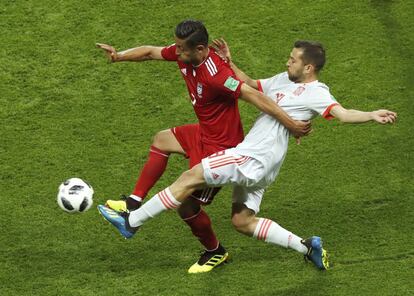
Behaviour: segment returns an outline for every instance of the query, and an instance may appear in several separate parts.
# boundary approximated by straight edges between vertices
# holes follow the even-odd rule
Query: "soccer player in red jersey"
[[[298,137],[305,135],[310,132],[310,126],[308,122],[300,122],[292,120],[289,116],[270,99],[261,93],[245,84],[237,78],[229,64],[218,55],[214,48],[208,46],[208,34],[206,28],[200,21],[186,20],[177,25],[175,32],[175,44],[166,47],[142,46],[118,52],[112,46],[104,44],[96,44],[99,48],[103,49],[111,62],[158,60],[172,61],[176,62],[186,83],[192,105],[199,121],[198,124],[192,124],[175,127],[157,133],[150,148],[149,157],[143,168],[132,193],[125,201],[118,201],[108,200],[106,205],[117,211],[129,211],[139,208],[143,199],[163,173],[167,165],[169,154],[174,153],[182,154],[189,158],[190,168],[199,163],[201,159],[219,151],[236,146],[243,140],[243,130],[238,109],[238,97],[254,105],[260,110],[273,116],[289,129],[292,134]],[[206,250],[195,264],[189,268],[189,272],[194,273],[210,271],[227,259],[228,254],[224,248],[219,242],[212,228],[210,218],[200,205],[211,203],[212,199],[219,189],[215,188],[208,188],[194,193],[183,203],[177,209],[180,216],[189,226],[194,234],[200,241]]]

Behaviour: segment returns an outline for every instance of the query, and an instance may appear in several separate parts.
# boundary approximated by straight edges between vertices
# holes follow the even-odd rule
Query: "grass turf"
[[[2,38],[0,61],[0,172],[1,199],[0,214],[0,295],[11,295],[151,295],[409,295],[414,289],[412,282],[414,257],[412,232],[413,218],[413,130],[409,121],[413,111],[413,4],[408,1],[280,1],[241,2],[235,1],[178,2],[162,1],[28,1],[5,1],[0,8],[0,30]],[[399,112],[399,121],[394,127],[369,124],[350,126],[318,119],[314,121],[314,133],[299,146],[292,144],[278,181],[267,190],[260,215],[273,219],[300,236],[322,235],[335,268],[322,274],[302,262],[301,256],[292,251],[264,244],[238,234],[230,226],[230,189],[223,190],[208,209],[218,235],[233,257],[232,263],[205,275],[189,276],[185,270],[196,260],[200,246],[173,211],[149,222],[138,236],[130,241],[124,241],[93,209],[82,215],[67,215],[56,206],[55,197],[59,183],[70,176],[84,177],[95,187],[95,204],[130,191],[145,159],[152,136],[159,130],[195,121],[184,83],[175,64],[162,62],[106,64],[102,53],[93,47],[95,42],[107,42],[120,50],[142,44],[167,45],[173,42],[173,29],[178,22],[189,17],[204,20],[212,38],[224,36],[230,44],[235,62],[253,78],[265,78],[285,70],[284,65],[293,43],[298,38],[319,40],[327,47],[328,61],[321,78],[345,107],[366,110],[386,108]],[[175,156],[170,159],[168,170],[151,193],[167,186],[187,167],[182,157]],[[254,108],[241,103],[240,107],[246,133],[257,114]]]

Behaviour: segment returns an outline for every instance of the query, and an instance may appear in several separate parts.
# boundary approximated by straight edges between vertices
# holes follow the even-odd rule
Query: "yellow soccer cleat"
[[[229,255],[224,248],[220,245],[219,245],[218,249],[214,251],[206,251],[201,255],[199,260],[189,268],[188,273],[192,274],[199,273],[209,272],[210,271],[223,263],[227,262]]]
[[[105,206],[115,211],[120,212],[127,212],[127,205],[125,200],[107,200],[105,204]]]

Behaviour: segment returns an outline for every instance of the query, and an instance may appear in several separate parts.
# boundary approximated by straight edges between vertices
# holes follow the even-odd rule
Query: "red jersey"
[[[243,140],[243,130],[238,107],[238,100],[242,83],[236,76],[234,72],[226,62],[220,58],[213,48],[209,47],[209,54],[199,66],[195,67],[191,64],[186,64],[178,60],[176,53],[176,46],[172,45],[162,49],[161,53],[164,59],[170,61],[176,61],[187,86],[190,97],[194,110],[199,121],[201,142],[206,145],[211,146],[216,146],[218,150],[234,147]]]

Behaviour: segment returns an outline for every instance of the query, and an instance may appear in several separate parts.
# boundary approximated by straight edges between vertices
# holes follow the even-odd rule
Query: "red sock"
[[[199,213],[189,218],[183,219],[191,229],[193,234],[198,238],[201,243],[205,248],[205,249],[209,251],[214,250],[218,247],[219,243],[213,230],[211,225],[211,221],[209,217],[205,211],[202,208]]]
[[[140,197],[144,199],[148,192],[160,178],[165,170],[168,162],[169,153],[163,151],[151,145],[147,162],[145,164],[137,181],[134,189],[132,193],[133,194]]]

